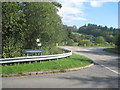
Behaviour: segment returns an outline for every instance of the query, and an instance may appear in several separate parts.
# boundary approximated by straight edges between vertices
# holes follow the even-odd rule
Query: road
[[[69,72],[63,73],[48,74],[32,76],[14,77],[12,77],[2,78],[2,84],[3,88],[118,88],[118,56],[115,54],[113,54],[102,51],[103,48],[84,47],[73,47],[67,46],[65,47],[60,47],[67,49],[72,50],[72,52],[78,54],[83,55],[87,57],[92,59],[95,63],[95,65],[87,69],[83,69],[83,70]]]

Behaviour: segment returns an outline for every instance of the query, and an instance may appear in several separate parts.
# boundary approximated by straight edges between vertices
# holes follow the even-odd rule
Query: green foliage
[[[74,41],[71,39],[70,38],[67,42],[67,45],[72,46],[74,45]]]
[[[105,49],[104,50],[104,51],[111,52],[111,53],[120,54],[120,50],[119,52],[118,48],[107,48]]]
[[[64,25],[64,30],[67,31],[67,36],[68,34],[67,39],[67,40],[71,39],[76,43],[72,44],[73,45],[77,46],[76,45],[78,44],[74,44],[77,43],[78,43],[79,46],[85,46],[83,45],[88,46],[93,46],[108,47],[115,47],[115,44],[113,43],[118,42],[115,40],[117,40],[114,32],[116,32],[117,30],[116,28],[115,31],[111,31],[114,29],[112,28],[111,27],[109,32],[109,29],[106,27],[104,28],[100,26],[94,25],[89,24],[87,27],[86,25],[81,27],[79,30],[80,31],[81,29],[81,33],[73,32],[73,31],[72,27],[71,27]],[[94,31],[93,33],[91,30],[97,28],[101,28],[100,27],[102,28],[98,31],[105,30],[103,31],[107,32],[106,36],[103,37],[102,33],[101,36],[97,36],[97,34],[95,37],[94,33],[95,32],[98,33],[96,31],[98,30],[94,30]],[[90,31],[89,32],[91,33],[89,34],[88,35],[88,31],[89,29]],[[91,43],[90,41],[91,39]],[[107,39],[107,43],[106,41]],[[86,31],[83,31],[84,30]],[[100,45],[97,45],[98,44]]]
[[[43,2],[38,3],[36,2],[25,2],[21,3],[15,2],[4,2],[2,5],[2,9],[3,14],[2,12],[3,19],[2,17],[3,24],[3,28],[2,32],[3,36],[3,57],[13,57],[22,56],[24,55],[23,51],[25,50],[23,49],[38,49],[36,41],[37,37],[38,39],[39,37],[42,44],[42,47],[40,47],[45,49],[43,50],[46,50],[48,46],[48,52],[50,53],[54,53],[53,51],[49,51],[49,50],[53,50],[49,48],[55,48],[54,47],[56,42],[59,43],[66,37],[66,33],[63,30],[63,25],[60,17],[57,13],[58,9],[56,7],[57,4],[59,8],[61,4],[57,3]]]
[[[50,55],[57,54],[61,54],[65,51],[58,49],[60,48],[56,48],[55,46],[48,46],[45,48],[46,47],[41,48],[45,51],[44,52],[42,55]]]
[[[105,41],[104,37],[100,36],[96,38],[95,43],[98,44],[104,44],[105,42]]]
[[[74,43],[74,46],[78,46],[78,43]]]
[[[120,31],[119,31],[117,36],[115,37],[116,39],[115,38],[115,43],[118,49],[120,50]]]
[[[66,70],[64,69],[60,69],[60,72],[66,72]]]
[[[98,25],[100,26],[98,26],[94,24],[87,24],[89,25],[85,25],[79,28],[78,33],[80,33],[89,35],[93,35],[95,37],[101,36],[104,37],[105,40],[110,43],[111,42],[113,42],[115,38],[114,38],[117,34],[118,33],[118,29],[112,28],[113,27],[109,28],[106,26],[105,27]]]
[[[62,42],[60,41],[64,38],[59,34],[63,34],[64,37],[64,32],[62,28],[62,24],[61,19],[57,14],[57,10],[58,9],[54,8],[54,5],[50,3],[46,2],[47,3],[41,2],[43,3],[26,3],[26,7],[24,11],[26,14],[30,12],[31,12],[30,15],[28,15],[26,16],[28,25],[29,26],[28,29],[29,29],[27,33],[30,35],[27,38],[26,36],[26,40],[27,44],[31,43],[35,45],[30,45],[32,46],[29,45],[29,48],[32,48],[33,46],[35,47],[36,38],[40,38],[41,42],[44,46],[42,47],[46,47],[48,44],[52,44],[56,42]],[[28,41],[29,40],[27,40],[28,38],[31,39],[33,39]]]
[[[111,45],[107,42],[105,42],[104,44],[105,46],[109,46]]]
[[[62,5],[58,2],[52,2],[53,4],[54,5],[60,8],[62,8]]]
[[[77,35],[81,36],[82,34],[81,33],[73,32],[72,31],[73,36],[74,34]]]
[[[91,44],[90,40],[80,40],[78,44],[78,46],[84,46],[85,43],[86,45],[87,46],[91,46],[92,42]]]
[[[71,37],[74,41],[74,42],[78,42],[79,41],[81,37],[77,34],[72,34]]]
[[[23,6],[24,5],[16,2],[11,3],[9,2],[5,2],[7,3],[2,3],[2,17],[3,15],[2,20],[2,37],[3,53],[3,57],[10,57],[14,56],[15,58],[14,52],[15,54],[15,50],[18,55],[19,57],[20,55],[20,53],[24,45],[22,44],[24,44],[23,39],[24,41],[24,28],[22,28],[26,25],[25,22],[25,18],[24,20],[25,14],[21,11],[20,11]]]
[[[71,33],[74,32],[78,32],[75,30],[78,30],[76,26],[71,26],[63,25],[63,29],[65,32],[66,33],[64,41],[66,41],[70,39],[74,39],[76,36]]]

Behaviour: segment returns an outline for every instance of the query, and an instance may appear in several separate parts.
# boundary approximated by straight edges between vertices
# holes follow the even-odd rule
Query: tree
[[[104,44],[105,42],[105,41],[104,37],[100,36],[96,38],[95,43],[98,44]]]
[[[78,46],[84,46],[85,43],[88,47],[89,46],[93,43],[90,42],[90,40],[81,40],[78,42]]]
[[[115,43],[119,51],[120,49],[120,31],[119,31],[117,36],[115,38]]]
[[[3,57],[11,57],[22,56],[25,54],[23,53],[24,49],[36,49],[37,47],[36,39],[39,38],[42,44],[42,48],[46,49],[48,48],[52,48],[54,47],[56,42],[58,43],[62,41],[64,38],[66,33],[63,30],[63,25],[60,17],[57,13],[58,9],[56,8],[61,6],[57,2],[56,5],[50,2],[39,2],[41,3],[33,2],[25,2],[21,3],[17,2],[6,2],[2,4],[3,14],[2,12],[3,19],[2,17],[3,28],[2,32],[3,36]],[[55,6],[58,5],[57,7]]]
[[[58,2],[52,2],[52,4],[59,8],[62,8],[62,5]]]
[[[98,26],[94,24],[88,24],[87,26],[85,25],[79,28],[78,33],[86,34],[89,35],[93,35],[94,37],[103,36],[107,42],[114,42],[112,41],[113,39],[117,34],[119,30],[111,27],[109,29],[106,25],[105,27],[98,25],[100,26]],[[114,37],[109,37],[112,35]]]
[[[27,37],[26,38],[26,42],[34,44],[35,47],[35,42],[36,38],[40,38],[41,41],[43,45],[43,47],[46,46],[51,45],[57,42],[61,42],[64,37],[64,32],[62,28],[63,28],[62,26],[62,22],[60,17],[57,13],[57,10],[53,4],[48,2],[35,3],[31,2],[33,3],[26,3],[25,2],[26,6],[24,10],[25,14],[28,14],[26,15],[27,23],[28,26],[27,27],[29,30],[26,32],[30,35]],[[29,48],[34,45],[31,45],[31,46],[29,44]],[[29,38],[30,40],[28,41],[27,39]],[[63,34],[63,36],[60,35]],[[27,44],[26,46],[28,46]]]
[[[78,30],[76,25],[73,25],[73,32],[77,32]]]
[[[71,39],[70,38],[67,42],[67,45],[72,46],[74,45],[74,41]]]
[[[3,57],[12,57],[21,52],[23,46],[24,46],[22,42],[23,42],[24,34],[24,28],[23,28],[25,25],[25,18],[24,20],[25,14],[20,10],[23,8],[23,4],[21,4],[17,2],[3,2],[2,5],[2,17],[3,15],[2,20],[2,37],[3,53]],[[21,54],[17,55],[20,56],[20,55]]]

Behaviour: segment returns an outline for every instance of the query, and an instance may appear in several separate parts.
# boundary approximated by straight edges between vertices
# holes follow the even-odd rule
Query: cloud
[[[58,13],[62,18],[63,23],[73,23],[74,25],[74,22],[79,21],[84,21],[87,19],[83,17],[85,16],[84,10],[85,6],[84,8],[83,2],[87,0],[68,0],[70,1],[66,0],[60,0],[58,1],[62,4],[62,8],[58,10],[60,11]]]
[[[91,1],[90,4],[92,7],[101,7],[103,3],[104,2],[98,1]]]
[[[86,18],[79,17],[69,16],[64,16],[66,17],[62,19],[64,20],[62,21],[67,22],[80,21],[78,20],[82,21],[86,21]]]
[[[63,23],[65,23],[70,22],[68,23],[72,22],[73,24],[77,22],[81,22],[87,20],[85,17],[86,15],[84,12],[84,10],[87,8],[84,6],[84,2],[88,2],[92,7],[102,7],[103,4],[107,2],[117,2],[120,0],[58,0],[58,3],[59,1],[62,5],[62,6],[61,10],[60,8],[58,14],[62,17]]]
[[[70,19],[75,20],[83,20],[84,21],[88,19],[84,18],[78,17],[73,17]]]
[[[76,1],[72,0],[68,0],[70,1],[64,0],[59,0],[62,1],[62,8],[58,10],[60,11],[58,12],[65,14],[65,15],[68,14],[79,14],[83,15],[83,9],[82,11],[83,5],[84,4],[78,1],[80,0],[74,0]]]
[[[95,0],[93,1],[89,0],[91,6],[94,7],[102,7],[103,4],[107,2],[119,2],[119,0]]]

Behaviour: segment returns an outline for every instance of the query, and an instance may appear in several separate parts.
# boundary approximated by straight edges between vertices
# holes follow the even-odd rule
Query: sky
[[[102,25],[100,26],[105,26],[109,27],[118,28],[118,1],[120,0],[56,0],[62,4],[62,8],[61,9],[60,8],[58,13],[62,18],[63,25],[64,24],[70,26],[76,25],[79,29],[79,27],[89,23],[93,24]]]

